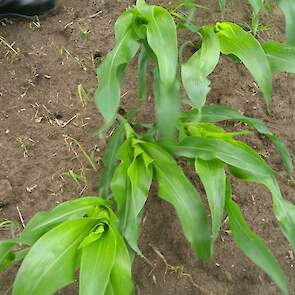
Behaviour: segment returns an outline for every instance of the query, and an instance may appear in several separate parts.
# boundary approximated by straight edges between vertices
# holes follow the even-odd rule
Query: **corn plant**
[[[50,211],[37,213],[30,221],[19,237],[13,239],[0,242],[0,269],[3,269],[16,262],[23,260],[13,286],[12,294],[40,295],[53,294],[61,288],[70,284],[75,280],[75,270],[80,269],[80,280],[79,294],[130,294],[132,289],[131,272],[131,261],[124,241],[116,228],[117,219],[110,207],[109,203],[101,198],[93,197],[85,197],[63,203]]]
[[[274,41],[265,42],[261,44],[252,34],[236,24],[228,22],[222,22],[215,25],[204,26],[200,29],[199,33],[201,37],[200,47],[182,66],[182,81],[192,105],[196,108],[201,108],[205,103],[207,95],[210,89],[209,84],[208,75],[212,73],[218,63],[220,57],[220,53],[227,55],[239,62],[243,63],[253,77],[260,89],[262,93],[268,109],[271,101],[273,89],[272,84],[272,74],[278,72],[284,72],[295,73],[295,47]]]
[[[244,122],[269,138],[278,148],[283,158],[291,166],[291,159],[282,141],[271,132],[261,120],[246,117],[225,106],[214,105],[203,108],[201,118],[197,108],[182,114],[180,126],[178,143],[159,143],[153,136],[155,130],[149,130],[146,135],[141,137],[133,130],[129,124],[125,122],[125,140],[119,145],[112,141],[109,147],[117,150],[117,156],[120,161],[118,166],[114,170],[112,180],[109,184],[112,197],[116,203],[120,231],[125,238],[130,248],[138,254],[142,255],[137,243],[139,234],[144,205],[148,197],[153,178],[158,186],[158,196],[172,205],[175,209],[185,236],[190,243],[196,256],[205,260],[211,257],[214,251],[214,243],[218,236],[225,214],[229,216],[230,225],[234,241],[246,255],[272,278],[284,294],[288,293],[287,281],[277,261],[262,240],[252,232],[246,223],[237,203],[231,198],[230,174],[240,179],[264,185],[272,194],[275,214],[280,224],[281,230],[295,249],[295,220],[294,216],[295,208],[292,204],[283,198],[275,178],[275,173],[269,165],[250,147],[244,143],[235,139],[236,136],[251,135],[250,131],[227,132],[212,123],[227,120],[232,120]],[[192,164],[204,187],[207,196],[211,214],[211,227],[209,223],[206,211],[199,194],[176,161],[174,157],[182,157]],[[115,159],[109,158],[108,166],[113,166]],[[118,130],[122,133],[121,125]]]
[[[252,21],[252,30],[255,36],[259,22],[259,15],[263,9],[267,8],[271,12],[275,3],[282,11],[285,17],[286,34],[287,44],[295,46],[295,37],[294,33],[295,27],[295,2],[292,0],[250,0],[248,1],[251,6],[253,10]],[[219,0],[219,4],[222,14],[224,15],[226,0]]]
[[[139,51],[139,94],[140,98],[144,97],[146,92],[145,79],[146,68],[149,60],[154,61],[155,90],[155,101],[157,118],[160,130],[164,137],[171,138],[176,128],[180,105],[179,84],[177,77],[177,49],[176,26],[172,17],[164,8],[156,6],[149,6],[142,0],[138,0],[134,8],[129,9],[118,18],[115,25],[116,44],[114,48],[107,56],[98,69],[98,76],[101,84],[96,93],[96,102],[99,110],[105,119],[105,123],[102,129],[103,130],[110,126],[116,117],[120,102],[120,85],[124,77],[126,66]]]
[[[272,72],[288,71],[295,72],[294,47],[273,41],[260,44],[251,33],[232,23],[225,22],[199,28],[183,20],[183,27],[193,29],[202,36],[200,47],[190,59],[181,65],[182,82],[191,105],[190,111],[180,112],[180,84],[178,70],[178,49],[176,35],[177,27],[171,14],[162,7],[147,5],[144,0],[138,0],[135,6],[129,9],[120,16],[115,24],[116,46],[106,57],[98,69],[99,86],[96,93],[96,103],[104,119],[103,132],[115,122],[115,129],[107,143],[103,158],[104,170],[101,175],[99,197],[86,197],[66,202],[47,212],[37,213],[20,234],[0,242],[0,271],[15,263],[22,262],[13,285],[12,295],[49,295],[75,281],[75,272],[79,269],[79,295],[130,295],[133,291],[131,276],[131,264],[135,254],[142,255],[138,242],[145,203],[153,181],[157,183],[159,197],[173,206],[183,230],[184,235],[191,245],[193,253],[200,259],[207,260],[214,254],[214,245],[225,217],[228,216],[233,239],[239,248],[276,283],[283,294],[288,294],[288,283],[279,263],[265,244],[247,225],[237,202],[232,197],[231,181],[233,177],[265,186],[272,194],[274,212],[283,233],[295,250],[295,207],[282,196],[273,170],[257,152],[236,137],[253,136],[255,130],[269,139],[276,147],[288,172],[293,172],[292,160],[282,140],[272,133],[261,120],[247,117],[225,106],[217,105],[204,105],[210,84],[208,76],[214,69],[221,53],[232,56],[236,60],[243,62],[258,83],[268,105],[272,94]],[[137,125],[118,114],[121,86],[128,64],[138,56],[138,98],[145,98],[148,88],[146,73],[150,62],[153,66],[153,91],[155,102],[156,123],[144,124],[144,130],[137,130]],[[211,219],[197,189],[187,177],[178,161],[179,157],[187,162],[203,185],[208,201]],[[231,120],[247,124],[251,129],[228,132],[215,123]]]

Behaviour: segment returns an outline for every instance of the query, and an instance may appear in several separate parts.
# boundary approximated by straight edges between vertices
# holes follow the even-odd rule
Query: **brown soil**
[[[25,223],[36,212],[54,207],[57,203],[85,194],[97,194],[99,185],[99,172],[90,170],[76,145],[65,139],[64,135],[69,135],[79,141],[87,151],[91,151],[100,164],[102,146],[96,136],[96,128],[103,122],[92,101],[83,107],[77,93],[77,86],[80,82],[90,94],[96,86],[95,65],[114,45],[113,27],[116,17],[135,1],[97,0],[72,1],[64,0],[56,15],[40,20],[41,28],[29,22],[15,21],[3,21],[0,26],[0,35],[19,52],[18,56],[4,45],[0,46],[0,219],[19,220],[18,208]],[[207,263],[198,261],[193,255],[189,245],[184,238],[174,211],[168,204],[158,199],[155,194],[151,194],[146,206],[140,245],[144,254],[154,266],[137,257],[134,264],[134,278],[138,294],[147,295],[242,294],[259,294],[263,295],[280,294],[273,282],[240,252],[235,246],[225,224],[215,248],[215,257]],[[294,76],[285,74],[276,75],[274,79],[274,92],[271,115],[266,115],[261,96],[251,78],[244,68],[227,58],[223,58],[212,76],[212,88],[208,101],[231,105],[248,115],[263,118],[274,132],[283,138],[291,154],[295,155],[295,128],[294,124],[295,96]],[[280,232],[273,212],[270,194],[263,187],[234,182],[234,192],[249,224],[265,241],[279,260],[289,279],[291,294],[295,294],[295,263],[290,246]],[[283,169],[279,156],[270,143],[261,138],[249,141],[273,166],[279,172],[279,180],[284,196],[295,204],[294,178],[288,178]],[[131,66],[124,87],[123,107],[131,109],[139,108],[145,112],[140,118],[147,121],[151,119],[151,106],[139,106],[135,99],[136,94],[135,67]],[[241,24],[250,23],[250,10],[245,1],[232,1],[228,5],[225,19],[236,21]],[[273,17],[264,17],[264,23],[271,26],[271,30],[265,33],[266,37],[283,40],[284,20],[280,12],[275,9]],[[218,0],[198,1],[211,9],[198,12],[198,23],[205,24],[212,23],[220,19]],[[0,294],[11,294],[9,290],[16,271],[16,266],[0,274]],[[87,186],[79,185],[65,174],[71,169],[77,172],[83,170],[87,178]],[[63,290],[59,294],[78,294],[77,285]],[[91,31],[88,37],[80,33],[83,28]],[[179,42],[184,42],[188,36],[183,33]],[[0,236],[4,237],[6,233],[2,231]],[[165,0],[155,2],[165,4]]]

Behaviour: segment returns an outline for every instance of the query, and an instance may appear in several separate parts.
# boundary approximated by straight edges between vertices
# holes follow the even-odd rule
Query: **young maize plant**
[[[266,8],[270,11],[272,11],[274,3],[281,9],[284,14],[285,18],[286,35],[287,43],[291,45],[295,46],[295,33],[294,35],[295,27],[295,2],[292,0],[249,0],[249,4],[251,5],[253,10],[252,21],[252,29],[255,36],[256,34],[259,23],[259,15],[262,10]],[[224,16],[226,0],[219,0],[219,5],[222,13]]]
[[[125,125],[125,141],[123,132],[122,125],[117,128],[116,141],[111,140],[106,148],[113,151],[113,155],[117,155],[120,162],[116,169],[116,157],[105,158],[105,164],[114,168],[112,180],[110,184],[112,198],[115,200],[119,222],[119,230],[126,240],[129,246],[135,253],[142,255],[137,243],[139,235],[144,206],[153,180],[158,184],[158,196],[172,205],[175,209],[185,236],[190,243],[196,256],[205,260],[213,255],[214,243],[219,234],[220,228],[226,214],[229,218],[230,226],[234,240],[240,249],[255,263],[272,278],[284,294],[288,294],[287,281],[279,264],[263,241],[253,233],[246,223],[237,203],[231,197],[230,175],[243,180],[263,185],[272,193],[275,215],[278,220],[283,233],[295,250],[295,206],[283,198],[275,178],[275,173],[269,165],[250,147],[244,143],[235,139],[236,136],[251,135],[251,131],[227,132],[212,123],[227,120],[233,120],[243,122],[254,128],[260,133],[270,138],[277,147],[288,165],[292,166],[290,157],[284,145],[280,139],[273,135],[262,121],[244,116],[227,107],[218,105],[203,107],[201,117],[197,108],[183,114],[179,126],[179,138],[178,143],[159,143],[155,138],[155,129],[148,130],[145,136],[140,137],[126,121]],[[206,211],[199,194],[176,161],[174,157],[182,157],[192,164],[204,187],[208,200],[211,216],[211,230],[207,217]]]
[[[0,270],[5,268],[19,261],[23,260],[13,286],[12,294],[23,295],[47,295],[54,294],[60,289],[74,282],[76,269],[80,268],[80,283],[79,294],[84,295],[110,295],[115,294],[130,295],[132,290],[131,269],[131,261],[124,241],[116,228],[117,219],[107,201],[101,198],[93,197],[84,197],[79,199],[65,202],[49,212],[39,212],[30,221],[19,237],[13,239],[0,242]]]
[[[219,60],[220,52],[243,62],[259,85],[268,104],[270,100],[272,91],[271,77],[272,72],[284,71],[295,72],[293,47],[272,41],[261,45],[251,34],[235,24],[226,22],[203,27],[199,31],[202,38],[201,48],[181,67],[183,85],[193,108],[181,114],[178,72],[178,52],[175,23],[171,15],[162,7],[148,5],[142,0],[138,0],[135,7],[129,9],[119,17],[115,25],[116,45],[98,69],[99,86],[96,95],[96,103],[105,120],[102,131],[118,120],[117,126],[106,146],[103,161],[105,168],[100,178],[100,197],[86,197],[63,203],[51,211],[38,213],[30,221],[20,235],[0,242],[0,270],[22,261],[13,286],[12,295],[50,295],[74,281],[76,269],[80,274],[79,295],[130,295],[133,289],[131,277],[131,264],[135,254],[143,255],[137,245],[144,208],[153,180],[157,183],[159,197],[172,205],[175,209],[185,236],[190,243],[196,256],[204,260],[209,259],[214,254],[214,243],[218,237],[225,216],[229,216],[229,223],[233,238],[239,248],[276,283],[283,294],[288,294],[287,280],[278,262],[264,243],[248,226],[237,203],[232,197],[230,181],[232,177],[263,185],[271,192],[275,214],[282,232],[295,250],[295,207],[282,197],[276,178],[276,174],[260,155],[242,141],[237,140],[235,136],[252,135],[253,131],[245,130],[234,132],[227,132],[214,123],[230,120],[243,122],[271,140],[278,150],[288,172],[292,171],[292,160],[283,142],[269,130],[261,120],[247,117],[225,106],[215,105],[206,106],[205,102],[210,83],[207,77],[214,69]],[[157,123],[146,127],[145,134],[138,134],[134,126],[121,116],[117,114],[120,102],[120,89],[127,65],[138,53],[139,97],[145,97],[147,89],[146,74],[148,62],[153,62],[155,108]],[[197,190],[190,181],[177,161],[179,157],[183,158],[192,166],[200,180],[207,196],[211,217],[209,222],[208,213]],[[188,21],[184,27],[193,28]]]
[[[133,57],[139,52],[139,94],[140,98],[144,98],[146,91],[146,86],[145,77],[147,65],[149,60],[154,61],[154,70],[155,106],[160,132],[167,138],[171,138],[176,128],[180,107],[179,82],[177,78],[178,59],[177,50],[176,26],[172,17],[163,7],[145,5],[144,0],[138,0],[135,7],[128,10],[119,17],[115,25],[116,46],[107,56],[98,70],[98,75],[100,82],[100,86],[96,93],[96,102],[99,110],[105,119],[105,123],[102,130],[110,127],[116,117],[120,102],[120,85],[124,77],[126,67]]]
[[[278,72],[284,72],[295,73],[295,47],[274,41],[269,41],[261,44],[251,33],[246,31],[236,24],[228,22],[222,22],[215,25],[205,26],[200,29],[199,33],[201,37],[200,47],[182,66],[182,82],[193,107],[200,108],[205,104],[206,97],[210,89],[210,82],[207,77],[213,72],[220,58],[220,53],[227,55],[238,61],[243,63],[253,77],[260,89],[262,93],[268,109],[271,101],[272,93],[272,74]]]

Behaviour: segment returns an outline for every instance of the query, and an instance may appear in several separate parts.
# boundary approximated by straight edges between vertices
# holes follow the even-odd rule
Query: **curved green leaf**
[[[239,146],[227,141],[216,139],[202,137],[196,136],[189,136],[182,140],[178,145],[166,144],[165,147],[174,152],[177,156],[181,156],[191,158],[195,158],[197,157],[206,160],[218,159],[228,164],[245,170],[250,172],[254,170],[256,174],[262,177],[269,176],[273,176],[274,174],[273,170],[267,165],[263,159],[259,157],[257,153],[249,147],[246,148],[244,144],[242,148],[242,142]]]
[[[88,245],[82,249],[80,272],[80,284],[79,295],[88,295],[92,294],[99,295],[104,295],[109,281],[111,272],[115,261],[116,253],[116,237],[114,232],[110,226],[100,238],[96,241]]]
[[[264,135],[271,140],[278,150],[282,158],[282,160],[289,174],[293,171],[292,159],[283,141],[279,137],[275,135],[268,129],[266,125],[262,120],[245,116],[234,110],[228,107],[221,105],[209,105],[202,108],[201,119],[200,118],[199,111],[194,109],[185,113],[183,119],[186,122],[195,121],[210,122],[214,123],[222,121],[229,120],[239,121],[247,124],[256,129],[260,133]]]
[[[224,169],[224,165],[221,161],[217,160],[205,161],[201,159],[197,158],[195,162],[195,166],[197,174],[198,174],[205,189],[208,200],[211,213],[212,225],[212,242],[211,247],[213,252],[214,241],[217,239],[220,228],[222,221],[224,212],[225,200],[225,192],[226,178]]]
[[[126,66],[136,54],[140,46],[137,36],[132,26],[133,18],[133,10],[129,10],[118,18],[115,26],[116,34],[116,45],[112,51],[107,56],[98,69],[99,86],[96,92],[96,103],[98,108],[105,120],[104,126],[101,128],[104,130],[110,126],[115,118],[120,102],[120,84],[124,77]]]
[[[138,0],[136,6],[139,12],[147,21],[146,27],[147,41],[148,44],[155,56],[158,70],[158,75],[154,78],[156,80],[158,90],[155,94],[156,98],[156,108],[160,131],[164,137],[171,139],[176,130],[177,122],[180,112],[180,101],[179,88],[177,76],[177,62],[178,58],[176,25],[170,13],[162,7],[156,6],[150,6],[146,4],[144,0]]]
[[[200,32],[202,37],[202,46],[186,63],[182,65],[182,79],[184,87],[194,107],[198,108],[202,107],[205,103],[206,98],[208,93],[210,89],[210,82],[207,78],[209,74],[213,72],[219,60],[220,54],[220,46],[219,41],[214,32],[214,27],[210,26],[206,27],[203,27]]]
[[[24,259],[30,249],[31,248],[27,248],[20,250],[16,251],[12,251],[12,250],[16,245],[19,242],[12,240],[7,240],[5,241],[0,241],[0,271],[1,271],[7,268],[15,263]]]
[[[295,47],[285,44],[274,41],[270,41],[263,44],[262,45],[263,48],[266,54],[270,64],[272,72],[282,72],[295,73]]]
[[[133,288],[132,278],[131,271],[131,262],[127,248],[123,239],[118,232],[115,231],[116,237],[116,254],[114,264],[110,276],[110,282],[113,293],[109,294],[118,295],[130,295]]]
[[[176,26],[172,17],[167,10],[166,11],[163,7],[150,5],[145,4],[144,0],[138,0],[137,3],[137,8],[139,12],[148,22],[146,25],[147,31],[147,38],[148,44],[156,56],[159,67],[160,77],[162,82],[166,84],[171,85],[174,81],[177,74],[177,43]]]
[[[288,284],[285,276],[278,262],[271,252],[262,240],[257,236],[253,233],[246,223],[244,219],[240,209],[236,203],[232,200],[231,195],[228,195],[226,203],[226,210],[229,216],[230,228],[232,232],[234,240],[244,254],[248,257],[265,272],[271,277],[281,290],[284,294],[288,294]]]
[[[0,241],[0,271],[1,271],[9,266],[14,261],[15,257],[14,252],[13,254],[12,249],[16,246],[17,242],[12,240],[3,240],[5,241]]]
[[[280,189],[276,180],[274,177],[270,177],[262,178],[256,175],[254,170],[252,173],[235,167],[229,167],[231,172],[234,176],[239,178],[245,181],[255,182],[256,183],[261,184],[268,188],[272,195],[274,207],[274,212],[279,222],[282,231],[286,237],[289,241],[295,251],[295,206],[283,198],[281,194]]]
[[[100,177],[99,183],[100,187],[100,195],[105,198],[109,197],[110,190],[110,186],[111,180],[115,170],[117,161],[117,154],[120,147],[122,143],[124,135],[124,125],[119,125],[116,129],[113,135],[112,135],[105,148],[104,156],[103,157],[104,169]]]
[[[95,207],[98,206],[107,206],[110,204],[108,202],[100,198],[94,197],[85,197],[65,202],[59,205],[55,208],[48,212],[41,212],[36,214],[29,222],[26,226],[21,234],[20,238],[18,240],[22,243],[32,244],[40,237],[49,230],[61,223],[67,220],[81,218]]]
[[[270,66],[268,60],[264,51],[260,44],[250,32],[246,32],[239,26],[233,23],[227,22],[217,23],[215,27],[215,31],[219,39],[221,47],[221,52],[227,55],[231,54],[237,56],[243,63],[252,75],[255,80],[260,88],[262,92],[267,105],[268,106],[271,100],[272,94],[272,74]]]
[[[281,9],[283,12],[285,16],[286,28],[286,35],[288,44],[293,45],[295,46],[295,33],[294,35],[295,27],[295,2],[292,0],[277,0],[278,5]]]
[[[34,244],[24,260],[17,274],[13,287],[13,295],[52,295],[59,289],[71,283],[74,279],[74,274],[76,266],[76,261],[78,253],[77,249],[84,237],[89,234],[90,229],[95,225],[96,220],[83,218],[75,220],[67,221],[54,228],[45,234]]]
[[[141,151],[136,153],[133,161],[129,167],[127,173],[130,181],[131,187],[130,193],[127,197],[125,211],[125,220],[123,232],[125,237],[127,241],[130,246],[135,252],[140,253],[140,251],[138,248],[139,228],[141,223],[141,219],[144,205],[148,196],[150,188],[152,181],[152,167],[149,165],[145,165],[144,159]],[[135,145],[135,153],[137,147]]]
[[[127,213],[126,207],[126,201],[129,197],[131,193],[131,186],[130,181],[127,174],[128,169],[132,162],[134,155],[133,151],[131,147],[131,139],[127,139],[121,146],[118,154],[118,158],[121,162],[119,166],[116,169],[113,177],[111,183],[111,187],[113,196],[116,203],[117,209],[117,215],[120,222],[119,226],[120,232],[123,232],[125,221],[124,223],[126,211]]]
[[[170,154],[157,145],[151,143],[141,142],[140,144],[150,157],[154,160],[152,164],[155,171],[155,175],[158,185],[159,196],[166,201],[173,205],[176,211],[186,237],[191,244],[195,254],[202,259],[208,259],[211,255],[211,250],[210,246],[211,242],[210,233],[206,211],[199,195],[194,187],[184,174],[182,170]]]

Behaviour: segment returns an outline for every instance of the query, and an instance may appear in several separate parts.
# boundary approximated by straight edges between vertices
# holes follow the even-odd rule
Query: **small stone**
[[[43,117],[41,116],[36,118],[35,119],[36,124],[37,123],[41,123],[41,122],[43,119]]]

